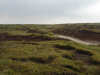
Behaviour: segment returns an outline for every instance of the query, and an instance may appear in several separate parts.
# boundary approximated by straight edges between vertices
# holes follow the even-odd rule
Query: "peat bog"
[[[63,35],[67,35],[79,38],[83,40],[94,41],[100,41],[100,25],[92,24],[75,24],[73,27],[73,24],[69,25],[70,24],[64,24],[60,25],[37,25],[0,25],[0,75],[99,75],[100,73],[100,45],[95,46],[87,45],[80,44],[69,40],[60,39],[54,36],[54,35],[59,34]]]

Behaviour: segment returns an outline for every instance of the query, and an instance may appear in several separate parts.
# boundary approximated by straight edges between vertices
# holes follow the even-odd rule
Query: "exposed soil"
[[[57,34],[70,36],[81,39],[81,40],[90,41],[96,41],[100,42],[100,33],[95,32],[86,30],[54,30],[56,31],[52,31]]]
[[[71,69],[75,71],[80,72],[77,68],[74,67],[69,65],[65,65],[64,67]]]
[[[84,50],[80,50],[70,46],[63,46],[57,45],[54,47],[61,49],[61,50],[65,50],[66,52],[66,50],[71,52],[73,54],[71,55],[64,54],[63,57],[71,60],[80,61],[84,62],[86,64],[93,64],[97,62],[93,62],[93,60],[91,58],[92,54],[93,55],[90,51]]]
[[[74,56],[73,59],[76,60],[82,61],[87,64],[92,64],[91,59],[92,53],[85,51],[76,51]]]
[[[59,49],[66,50],[75,50],[75,48],[69,45],[69,46],[57,45],[54,46],[54,47]]]
[[[7,33],[0,33],[0,41],[5,41],[12,40],[19,41],[23,40],[30,41],[28,40],[40,41],[44,41],[55,40],[57,40],[49,37],[43,36],[45,37],[39,36],[34,36],[30,35],[26,36],[22,35],[11,35]]]
[[[28,42],[24,42],[21,44],[27,44],[36,45],[40,45],[37,43],[33,43],[26,41]]]
[[[78,33],[73,35],[74,36],[84,40],[96,41],[100,41],[100,33],[89,31],[84,30],[80,30]],[[77,36],[77,34],[78,34],[78,35]]]
[[[38,63],[42,64],[46,64],[51,63],[57,58],[55,57],[49,56],[47,59],[39,57],[35,57],[23,58],[10,58],[14,61],[15,61],[28,62],[29,61]]]
[[[76,52],[73,52],[73,56],[63,55],[63,57],[68,59],[77,61],[81,61],[85,64],[89,65],[93,65],[91,64],[95,65],[95,62],[92,61],[91,56],[92,55],[84,54],[85,53],[81,54],[83,53],[80,54]]]

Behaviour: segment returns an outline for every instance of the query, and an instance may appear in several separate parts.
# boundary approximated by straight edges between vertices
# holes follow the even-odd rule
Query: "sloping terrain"
[[[82,25],[76,24],[73,24],[69,25],[62,25],[61,27],[59,24],[57,30],[56,27],[53,31],[54,33],[64,35],[70,36],[81,39],[81,40],[92,41],[100,41],[100,25],[95,25],[97,24],[92,25],[94,24],[90,25],[86,24]]]
[[[60,27],[50,26],[31,25],[0,25],[0,75],[99,75],[100,73],[100,46],[90,46],[76,43],[72,41],[61,39],[54,37],[55,33],[54,35],[53,31],[58,29]],[[96,33],[98,32],[100,31],[96,31]]]

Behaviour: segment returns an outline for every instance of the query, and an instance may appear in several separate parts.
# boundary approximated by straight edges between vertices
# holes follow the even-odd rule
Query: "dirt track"
[[[62,35],[69,36],[80,39],[80,40],[89,41],[95,41],[100,42],[100,33],[95,32],[86,30],[58,30],[54,31],[55,34]]]
[[[87,45],[99,45],[100,43],[93,41],[83,41],[73,37],[61,35],[57,35],[55,36],[59,38],[71,40],[75,42]]]

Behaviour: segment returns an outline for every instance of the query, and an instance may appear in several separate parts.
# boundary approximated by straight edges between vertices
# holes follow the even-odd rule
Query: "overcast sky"
[[[0,0],[0,24],[42,24],[40,23],[44,24],[49,23],[49,24],[58,23],[68,23],[85,22],[100,22],[100,0]]]

